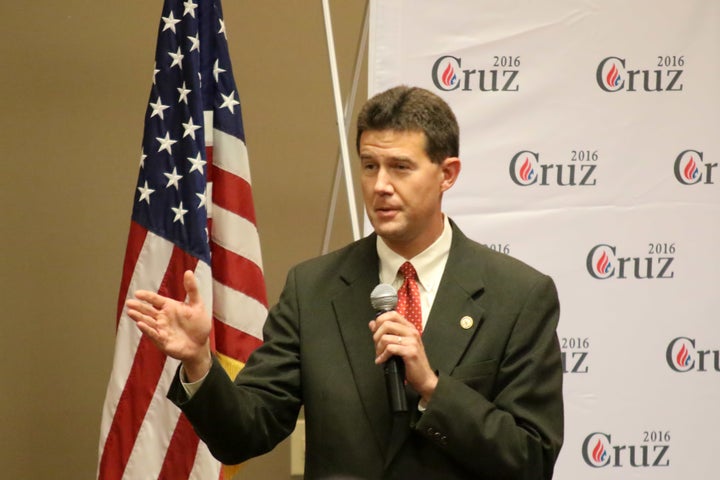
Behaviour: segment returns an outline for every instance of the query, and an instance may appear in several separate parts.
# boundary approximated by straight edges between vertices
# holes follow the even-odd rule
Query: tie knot
[[[409,262],[404,262],[399,269],[399,271],[405,279],[412,279],[417,280],[417,273],[413,265]]]

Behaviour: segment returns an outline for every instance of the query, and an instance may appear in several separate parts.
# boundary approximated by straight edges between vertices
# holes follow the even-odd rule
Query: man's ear
[[[457,157],[446,157],[441,164],[441,169],[443,177],[443,180],[441,184],[441,191],[444,192],[453,186],[459,175],[461,168],[461,160]]]

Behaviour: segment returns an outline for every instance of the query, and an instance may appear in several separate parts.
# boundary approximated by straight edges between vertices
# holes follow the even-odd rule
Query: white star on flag
[[[190,117],[187,123],[182,123],[183,128],[184,128],[183,138],[187,137],[185,136],[190,136],[194,141],[195,137],[195,131],[201,128],[203,128],[199,125],[194,125],[192,117]]]
[[[181,63],[184,57],[185,56],[181,53],[181,49],[179,46],[176,52],[168,52],[168,54],[173,60],[170,66],[170,68],[171,68],[177,65],[181,70],[182,68],[182,63]]]
[[[206,206],[207,194],[207,188],[202,192],[204,193],[196,193],[196,195],[200,200],[200,202],[198,206],[198,210],[199,209],[205,206]]]
[[[179,96],[178,103],[183,103],[188,104],[188,100],[187,96],[192,90],[186,88],[186,85],[184,81],[181,87],[176,89],[179,93]]]
[[[183,208],[182,200],[178,207],[171,207],[171,209],[175,214],[175,216],[173,220],[173,223],[180,221],[180,223],[184,225],[184,215],[189,211]]]
[[[168,17],[162,17],[162,19],[165,24],[162,31],[165,31],[169,29],[174,33],[176,33],[175,25],[181,21],[180,19],[175,19],[172,11],[171,11]]]
[[[215,62],[213,70],[214,77],[216,82],[218,81],[219,73],[222,73],[227,71],[219,67],[219,60],[218,58]]]
[[[138,201],[139,202],[146,201],[149,206],[150,202],[150,195],[156,190],[148,188],[148,183],[146,180],[143,187],[138,187],[139,193],[140,191],[140,197]]]
[[[164,150],[168,152],[172,156],[172,145],[178,141],[170,139],[169,133],[166,133],[165,137],[156,137],[156,141],[160,142],[160,146],[158,150],[158,154],[159,153]]]
[[[220,95],[223,97],[223,102],[220,107],[221,108],[225,108],[225,107],[229,109],[231,113],[234,113],[234,107],[235,105],[239,105],[240,103],[239,101],[235,100],[234,95],[235,94],[234,90],[227,96],[223,94]]]
[[[177,167],[174,167],[172,172],[170,173],[164,173],[162,174],[168,178],[168,182],[165,188],[169,188],[170,186],[174,186],[178,191],[179,189],[179,180],[182,179],[182,175],[177,174]]]
[[[203,160],[202,161],[201,154],[198,152],[197,156],[195,158],[189,157],[187,157],[187,160],[191,162],[192,166],[189,172],[190,173],[194,171],[198,171],[201,174],[203,174],[203,167],[207,162]]]
[[[188,52],[192,52],[196,50],[200,51],[200,45],[199,34],[194,35],[196,36],[187,36],[187,40],[188,38],[192,44]]]
[[[183,2],[185,8],[183,14],[183,16],[190,14],[194,19],[195,17],[195,10],[198,6],[192,0]]]
[[[164,116],[163,111],[170,107],[168,105],[164,105],[159,95],[158,94],[157,102],[155,103],[150,102],[150,106],[151,106],[153,111],[151,115],[151,117],[158,116],[162,119],[164,120]]]

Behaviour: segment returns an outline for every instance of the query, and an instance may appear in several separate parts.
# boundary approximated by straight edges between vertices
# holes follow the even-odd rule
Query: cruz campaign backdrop
[[[715,457],[720,419],[720,128],[720,2],[712,0],[603,0],[555,0],[551,2],[468,0],[379,0],[371,2],[369,86],[370,95],[397,84],[412,84],[433,90],[451,104],[460,121],[463,168],[459,182],[445,198],[445,211],[474,239],[522,260],[551,275],[558,285],[561,303],[560,338],[565,370],[566,434],[555,476],[556,480],[716,478],[719,466]]]

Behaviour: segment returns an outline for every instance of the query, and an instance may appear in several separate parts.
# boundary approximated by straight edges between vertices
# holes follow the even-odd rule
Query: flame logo
[[[692,156],[684,169],[684,174],[685,178],[689,180],[693,180],[697,177],[699,173],[699,169]]]
[[[442,74],[441,79],[442,83],[446,86],[451,86],[455,83],[457,79],[457,75],[455,74],[455,70],[449,62]]]
[[[676,361],[679,366],[685,367],[689,365],[690,361],[690,355],[686,345],[683,344],[681,348],[676,356]]]
[[[601,256],[596,264],[596,268],[597,272],[603,275],[607,274],[611,267],[610,260],[606,252],[603,251]]]
[[[592,458],[594,462],[598,464],[602,463],[606,460],[607,456],[607,452],[603,444],[599,438],[592,452]]]
[[[612,64],[612,67],[608,73],[606,77],[606,83],[611,87],[617,87],[621,80],[619,72],[615,64]]]
[[[525,182],[531,181],[534,175],[534,170],[532,164],[527,156],[525,160],[520,169],[519,173],[521,180]]]

